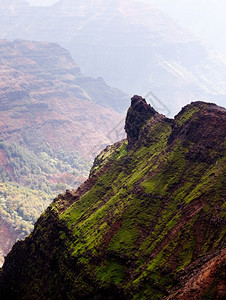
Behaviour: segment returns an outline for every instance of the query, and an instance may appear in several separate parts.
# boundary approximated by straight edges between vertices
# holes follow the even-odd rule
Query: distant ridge
[[[68,49],[85,74],[95,77],[103,77],[106,82],[130,94],[138,93],[145,97],[151,91],[166,105],[169,111],[168,116],[174,116],[178,110],[191,101],[198,100],[215,102],[223,106],[226,93],[225,83],[226,73],[226,61],[224,56],[211,49],[196,37],[180,26],[161,11],[147,4],[139,2],[122,0],[118,1],[77,1],[71,0],[61,1],[50,7],[31,7],[23,5],[17,0],[11,2],[10,6],[4,5],[0,7],[0,36],[12,40],[19,38],[34,40],[56,42]],[[158,113],[166,113],[162,106],[155,103],[162,110]]]

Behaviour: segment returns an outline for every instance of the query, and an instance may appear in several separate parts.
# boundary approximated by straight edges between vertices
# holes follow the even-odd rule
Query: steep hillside
[[[226,62],[225,57],[211,49],[200,41],[198,37],[188,32],[159,10],[147,4],[140,2],[124,0],[110,0],[86,1],[62,0],[50,7],[31,7],[17,0],[11,0],[9,5],[0,5],[0,36],[9,39],[22,38],[32,40],[45,40],[59,43],[69,50],[84,72],[93,76],[103,76],[108,83],[132,94],[136,92],[145,95],[152,90],[167,107],[155,102],[155,107],[159,107],[166,114],[174,115],[184,105],[198,99],[215,101],[223,106],[226,93],[225,85],[226,71]]]
[[[124,94],[118,90],[110,87],[100,78],[94,79],[83,75],[78,66],[73,60],[68,52],[57,44],[32,42],[18,40],[11,42],[1,39],[0,44],[0,172],[0,230],[2,234],[0,241],[0,260],[2,260],[2,253],[6,255],[17,238],[22,238],[30,233],[37,218],[49,204],[54,195],[68,188],[78,186],[87,177],[90,166],[90,162],[96,154],[108,144],[117,139],[112,132],[109,138],[109,134],[122,118],[119,107],[125,106],[128,101]],[[7,241],[3,236],[7,236]]]
[[[224,243],[225,235],[225,200],[224,177],[225,158],[224,153],[226,125],[226,109],[199,101],[188,105],[172,120],[156,112],[140,96],[133,96],[126,120],[127,139],[106,148],[95,160],[89,179],[76,190],[69,190],[55,198],[52,204],[39,218],[31,235],[24,240],[16,243],[7,257],[0,276],[0,286],[3,297],[16,299],[184,299],[225,299],[225,289],[224,281],[226,252]]]

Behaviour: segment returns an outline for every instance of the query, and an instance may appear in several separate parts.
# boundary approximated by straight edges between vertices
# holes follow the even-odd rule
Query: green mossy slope
[[[12,296],[16,299],[160,299],[171,294],[181,283],[181,277],[193,263],[199,261],[199,267],[224,247],[224,210],[225,206],[224,173],[225,158],[223,153],[224,143],[225,110],[214,105],[197,102],[185,107],[174,121],[157,114],[143,125],[136,143],[127,151],[127,141],[123,141],[103,151],[95,161],[90,177],[83,187],[83,192],[78,190],[76,196],[70,195],[70,202],[63,211],[59,208],[62,198],[67,202],[67,194],[58,196],[51,206],[41,217],[36,224],[34,232],[23,242],[18,242],[6,259],[0,279],[0,286],[3,294]],[[203,293],[208,298],[208,288],[211,294],[217,295],[218,291],[209,286]]]

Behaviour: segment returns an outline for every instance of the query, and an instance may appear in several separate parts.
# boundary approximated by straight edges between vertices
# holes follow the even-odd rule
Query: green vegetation
[[[63,192],[67,189],[74,188],[87,176],[89,168],[89,164],[82,159],[76,152],[66,153],[60,149],[57,153],[53,153],[47,144],[39,145],[39,149],[35,152],[23,147],[16,143],[9,144],[1,140],[0,145],[0,150],[5,162],[1,165],[0,180],[0,215],[10,228],[17,233],[17,237],[21,239],[30,233],[37,218],[46,208],[58,192]]]
[[[104,261],[103,265],[97,268],[97,277],[102,283],[103,284],[110,284],[112,283],[117,285],[122,283],[125,278],[125,271],[123,266],[121,265],[116,261]]]
[[[37,190],[26,187],[13,182],[5,182],[0,184],[0,215],[3,220],[8,224],[8,226],[18,233],[18,238],[23,238],[30,233],[33,228],[33,225],[41,213],[46,207],[50,202],[54,194],[48,194],[44,191]]]
[[[168,147],[167,140],[171,133],[171,125],[161,122],[153,125],[145,139],[151,138],[151,142],[147,147],[145,141],[140,141],[141,146],[135,150],[115,158],[116,153],[109,148],[109,152],[101,153],[98,159],[102,162],[98,169],[104,166],[106,162],[115,161],[105,173],[100,176],[95,186],[59,217],[73,226],[75,236],[79,237],[71,246],[74,255],[84,255],[88,249],[92,255],[96,256],[103,242],[102,236],[110,236],[113,231],[105,250],[113,255],[120,267],[114,269],[111,284],[120,284],[121,280],[122,256],[128,260],[135,259],[137,265],[133,282],[128,284],[127,289],[136,291],[137,287],[143,285],[146,280],[150,280],[159,288],[148,295],[154,299],[158,299],[164,295],[160,289],[171,288],[175,278],[174,273],[169,276],[162,278],[161,274],[167,266],[171,271],[173,267],[170,262],[174,252],[175,273],[185,268],[193,259],[198,247],[202,247],[197,256],[205,255],[214,245],[211,241],[217,238],[218,234],[214,228],[203,229],[201,236],[202,242],[200,246],[197,245],[196,236],[201,233],[194,230],[199,221],[198,217],[210,220],[213,213],[212,208],[208,205],[197,209],[197,213],[192,214],[194,209],[188,205],[201,197],[205,198],[207,202],[211,199],[208,195],[215,190],[215,198],[222,187],[221,177],[223,173],[223,158],[219,158],[219,164],[215,165],[199,162],[192,162],[186,158],[193,144],[184,147],[181,141],[177,140],[172,146]],[[195,109],[183,118],[183,122],[188,121],[199,109]],[[117,221],[120,225],[116,231],[110,228],[115,226],[110,221]],[[104,269],[109,262],[105,262],[98,273],[104,270],[108,272],[111,267]],[[224,234],[221,230],[218,245],[222,242]],[[183,220],[184,212],[187,212],[187,222]],[[217,197],[217,203],[222,203],[222,197]],[[105,283],[110,281],[111,277],[106,275]],[[148,258],[156,253],[148,264]],[[204,240],[208,244],[208,248],[204,246]],[[119,149],[124,149],[125,145],[122,144]],[[115,277],[118,273],[118,283]],[[170,241],[166,241],[170,235]],[[82,205],[83,211],[79,210]]]
[[[161,299],[175,289],[183,273],[195,262],[199,259],[198,269],[211,256],[216,255],[216,250],[223,249],[225,233],[223,215],[225,204],[223,185],[225,159],[221,151],[216,151],[213,161],[211,147],[204,153],[212,159],[200,161],[192,155],[196,151],[202,151],[202,140],[195,143],[183,140],[184,136],[175,136],[175,128],[166,118],[153,122],[147,122],[141,131],[139,140],[130,151],[127,151],[127,142],[123,141],[103,151],[96,159],[87,186],[86,192],[79,197],[75,197],[73,203],[62,212],[57,211],[63,196],[57,198],[37,222],[35,230],[25,242],[17,247],[8,259],[8,264],[12,263],[19,251],[29,251],[32,246],[36,251],[35,259],[39,262],[41,267],[34,271],[34,261],[28,264],[37,275],[33,275],[26,292],[30,295],[44,296],[40,288],[46,284],[40,275],[44,272],[52,285],[48,295],[49,299],[66,295],[67,299],[79,298],[98,299],[108,298],[119,299]],[[204,109],[201,104],[199,111],[181,119],[187,122],[193,117],[198,118]],[[216,294],[216,290],[211,286],[206,298]],[[35,291],[33,286],[35,279],[39,290]],[[46,223],[49,227],[52,221],[51,231],[46,231]],[[52,240],[52,233],[57,234],[56,241]],[[57,274],[52,264],[58,268]],[[8,276],[4,275],[4,285]],[[25,258],[21,263],[27,265]],[[46,258],[49,264],[45,265]],[[211,145],[211,139],[207,142]]]
[[[93,175],[105,165],[108,163],[113,162],[114,160],[114,162],[123,156],[127,153],[126,146],[127,148],[128,142],[126,141],[122,141],[110,146],[109,146],[101,152],[95,160],[90,172],[91,175]]]
[[[191,119],[194,115],[196,113],[200,111],[200,107],[191,106],[187,106],[184,110],[186,110],[182,112],[177,116],[176,120],[176,124],[180,126],[181,126],[190,120],[191,120]],[[205,106],[203,103],[202,107],[204,108]]]

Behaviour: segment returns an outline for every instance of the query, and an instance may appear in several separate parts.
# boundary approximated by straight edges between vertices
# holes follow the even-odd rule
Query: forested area
[[[54,153],[47,144],[41,144],[39,148],[34,151],[24,147],[16,143],[7,143],[1,139],[0,146],[0,214],[2,218],[9,226],[12,230],[17,232],[19,238],[22,238],[31,232],[34,223],[37,219],[42,211],[46,208],[55,196],[67,189],[74,188],[78,185],[87,177],[90,166],[90,164],[82,159],[77,152],[73,152],[67,153],[60,149]]]

